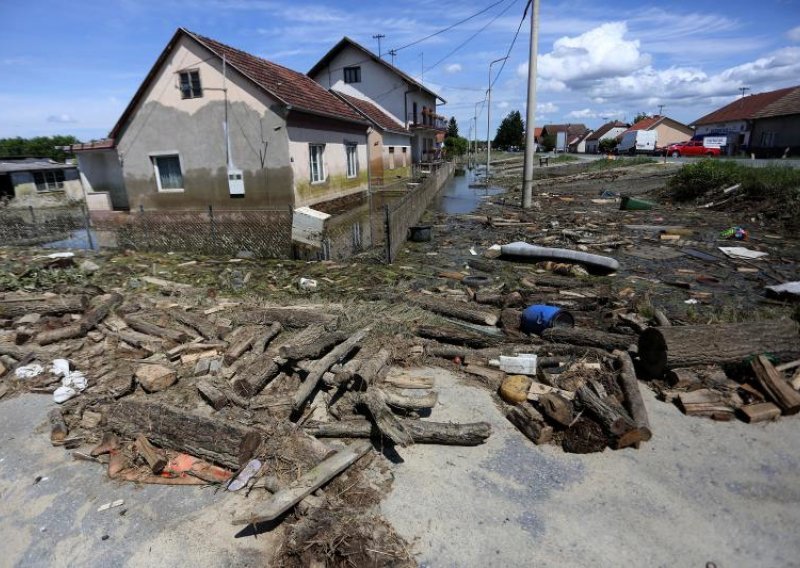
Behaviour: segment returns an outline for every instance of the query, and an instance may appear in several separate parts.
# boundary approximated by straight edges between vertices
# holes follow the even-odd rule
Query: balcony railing
[[[447,118],[443,116],[430,113],[409,113],[407,119],[409,129],[423,129],[444,131],[447,130],[448,124]]]

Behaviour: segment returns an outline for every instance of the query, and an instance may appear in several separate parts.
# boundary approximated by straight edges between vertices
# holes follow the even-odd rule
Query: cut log
[[[447,344],[463,346],[474,348],[482,348],[495,345],[500,341],[498,339],[481,334],[459,329],[439,327],[435,326],[423,325],[416,328],[414,334],[420,337],[435,340]]]
[[[124,436],[131,438],[143,433],[152,441],[162,447],[186,453],[235,470],[247,463],[261,443],[262,437],[259,431],[234,422],[200,416],[166,405],[158,403],[121,400],[111,407],[105,415],[110,429]]]
[[[235,378],[231,383],[234,391],[240,396],[248,398],[252,397],[260,393],[269,382],[279,374],[280,368],[278,364],[268,356],[264,355],[250,362],[245,368],[238,371]]]
[[[577,394],[578,400],[597,418],[601,425],[613,438],[615,447],[622,448],[635,444],[643,440],[643,435],[629,417],[623,413],[621,409],[613,406],[597,395],[589,386],[585,385],[578,389]]]
[[[254,309],[236,315],[234,323],[243,324],[253,324],[266,325],[275,322],[280,322],[285,328],[303,328],[313,325],[321,325],[328,328],[337,324],[339,316],[324,312],[318,309],[300,306],[292,307],[274,307]]]
[[[653,313],[654,318],[660,327],[671,327],[672,324],[665,314],[659,309],[655,309]]]
[[[540,394],[538,403],[543,413],[554,422],[565,427],[569,427],[573,420],[573,408],[571,403],[564,398],[554,393]]]
[[[362,342],[369,332],[369,328],[363,328],[350,336],[347,340],[340,344],[315,363],[304,381],[301,385],[294,397],[293,407],[295,411],[300,409],[311,395],[318,385],[324,373],[328,371],[332,365],[342,360],[346,357]]]
[[[787,319],[728,324],[661,327],[648,329],[640,335],[638,345],[641,372],[644,379],[660,379],[668,369],[706,365],[739,363],[751,356],[766,353],[787,360],[800,357],[800,330],[797,323]]]
[[[155,448],[148,440],[145,436],[140,434],[136,437],[135,446],[138,453],[143,457],[154,474],[160,474],[166,466],[168,462],[164,453]]]
[[[438,399],[437,393],[433,392],[426,393],[422,396],[415,396],[405,395],[392,389],[380,389],[383,391],[387,404],[392,407],[407,410],[415,411],[433,408],[435,407]]]
[[[705,416],[724,421],[732,418],[735,410],[729,406],[727,397],[718,392],[708,389],[699,389],[695,391],[680,393],[677,398],[678,406],[686,415],[695,416]]]
[[[376,383],[379,380],[390,370],[391,352],[387,349],[381,348],[373,355],[366,358],[360,366],[357,374],[361,381],[360,388],[365,390],[368,385]]]
[[[547,443],[552,439],[553,433],[553,428],[545,424],[542,415],[529,403],[523,403],[512,408],[506,415],[507,419],[513,424],[527,437],[537,445]]]
[[[168,310],[169,315],[178,322],[194,330],[207,340],[217,340],[220,336],[220,329],[210,321],[200,315],[177,309]]]
[[[614,334],[597,330],[585,328],[553,327],[545,330],[541,335],[543,339],[557,343],[566,343],[583,346],[599,348],[609,351],[617,349],[626,350],[630,344],[636,341],[635,337],[618,334]]]
[[[800,369],[798,369],[793,377],[790,382],[791,386],[796,390],[800,390]]]
[[[473,354],[472,350],[466,347],[454,346],[438,344],[430,344],[425,346],[425,354],[428,356],[451,360],[457,357],[460,358],[462,363],[466,363],[470,355]]]
[[[250,349],[256,337],[258,329],[256,326],[247,326],[236,329],[233,333],[233,337],[229,336],[226,338],[230,344],[224,355],[224,363],[229,366],[231,365],[248,350]]]
[[[50,439],[53,444],[62,443],[66,438],[69,432],[68,428],[65,422],[62,414],[60,408],[53,408],[48,413],[48,418],[50,425]]]
[[[96,328],[98,324],[104,320],[113,310],[123,302],[123,297],[118,293],[115,292],[101,297],[99,301],[85,313],[80,323],[84,335],[90,331]]]
[[[60,295],[51,297],[40,295],[0,300],[0,318],[13,319],[31,313],[43,315],[59,316],[69,313],[81,313],[86,309],[88,301],[86,295]]]
[[[404,427],[403,423],[392,413],[387,404],[386,398],[380,390],[376,389],[370,389],[367,391],[359,394],[356,400],[367,408],[376,426],[384,436],[390,439],[396,444],[403,447],[413,444],[413,439]]]
[[[290,360],[317,359],[348,338],[348,334],[341,332],[334,332],[332,333],[324,333],[316,337],[306,338],[300,338],[282,345],[279,350],[280,356]]]
[[[78,323],[51,330],[43,331],[37,334],[35,339],[38,344],[43,346],[65,340],[81,337],[86,334],[79,322]]]
[[[274,322],[265,330],[257,334],[251,346],[251,350],[255,353],[260,355],[264,353],[271,342],[282,330],[282,325],[278,322]]]
[[[434,385],[434,379],[430,377],[411,376],[403,374],[404,375],[397,375],[387,376],[384,381],[386,385],[401,389],[431,389]]]
[[[499,316],[492,311],[479,309],[468,304],[450,301],[442,298],[438,298],[419,295],[403,298],[414,304],[427,310],[438,314],[456,318],[465,321],[482,325],[495,326],[499,320]]]
[[[695,371],[688,368],[676,368],[667,372],[666,377],[667,380],[672,387],[677,389],[689,387],[700,383],[700,380]]]
[[[468,446],[475,446],[483,443],[491,434],[491,426],[485,422],[461,424],[421,421],[423,420],[398,419],[404,429],[416,443]],[[314,436],[328,438],[363,438],[379,436],[380,432],[372,423],[366,420],[346,420],[346,421],[327,423],[308,423],[303,426],[304,431]]]
[[[185,343],[189,338],[186,333],[176,330],[162,327],[147,320],[139,316],[131,315],[125,315],[124,320],[128,326],[137,331],[144,334],[162,338],[171,341],[178,343]]]
[[[196,387],[201,396],[216,410],[220,410],[228,404],[228,397],[218,388],[208,381],[202,380],[197,382]]]
[[[752,361],[751,365],[756,377],[758,384],[768,397],[780,408],[782,413],[786,415],[797,414],[800,410],[800,393],[793,389],[780,372],[776,370],[770,361],[764,355],[759,355]]]
[[[369,441],[362,441],[353,444],[339,451],[324,460],[284,489],[278,491],[263,505],[259,508],[259,512],[232,520],[234,525],[241,525],[254,524],[274,520],[333,478],[345,470],[368,452],[373,447]]]
[[[774,404],[769,402],[764,402],[747,405],[740,407],[737,412],[741,419],[748,423],[756,423],[766,421],[771,421],[777,419],[781,414],[780,408]]]
[[[615,352],[620,366],[620,379],[619,383],[622,391],[625,396],[625,406],[642,436],[642,441],[647,441],[651,439],[652,435],[647,412],[636,375],[633,363],[629,354],[626,352]]]

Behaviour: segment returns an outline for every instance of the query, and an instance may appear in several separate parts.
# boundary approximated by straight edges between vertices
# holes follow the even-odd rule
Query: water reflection
[[[431,206],[435,211],[450,214],[462,214],[474,212],[487,197],[504,193],[504,188],[494,186],[484,187],[469,187],[484,179],[475,177],[474,170],[466,175],[453,177],[448,181]]]

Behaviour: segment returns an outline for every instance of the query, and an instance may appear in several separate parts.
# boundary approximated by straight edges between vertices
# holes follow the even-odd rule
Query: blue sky
[[[72,133],[83,140],[105,137],[177,26],[182,26],[300,71],[306,71],[344,34],[377,51],[373,34],[384,34],[383,51],[407,44],[489,6],[497,0],[440,1],[418,0],[317,2],[264,0],[117,0],[64,2],[0,0],[0,137]],[[541,1],[538,73],[537,124],[582,122],[594,128],[608,119],[630,119],[639,112],[659,112],[688,123],[739,96],[739,87],[748,87],[752,93],[800,84],[800,0],[635,2],[557,1]],[[483,14],[446,33],[398,52],[395,64],[419,79],[424,65],[424,82],[449,101],[439,112],[456,117],[465,136],[476,104],[484,99],[490,61],[504,56],[520,21],[526,0],[505,0]],[[503,116],[515,108],[525,114],[525,88],[529,34],[527,22],[493,91],[492,133]],[[486,137],[486,108],[479,121],[478,137]],[[484,30],[452,55],[447,55],[485,26]]]

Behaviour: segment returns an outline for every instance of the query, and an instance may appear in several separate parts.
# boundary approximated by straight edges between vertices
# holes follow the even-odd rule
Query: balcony
[[[408,128],[412,130],[447,131],[448,123],[446,116],[428,112],[423,112],[417,114],[409,113],[407,117]]]

